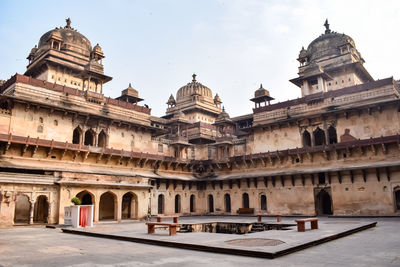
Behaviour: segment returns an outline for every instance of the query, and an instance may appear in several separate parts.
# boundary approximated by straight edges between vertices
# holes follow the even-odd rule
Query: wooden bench
[[[237,211],[238,214],[254,214],[254,208],[239,208]]]
[[[157,217],[157,222],[162,222],[163,219],[171,218],[173,219],[173,223],[178,223],[178,220],[179,216],[177,215],[173,215],[167,216],[169,215],[164,215],[162,216],[157,216],[156,219]]]
[[[275,217],[277,218],[277,222],[281,222],[282,220],[281,215],[273,214],[257,214],[254,216],[257,216],[257,222],[261,222],[262,221],[262,217]]]
[[[299,232],[305,232],[305,224],[306,222],[310,222],[311,224],[311,229],[318,229],[318,218],[308,218],[304,219],[301,219],[295,220],[297,224],[298,233]]]
[[[169,236],[176,235],[177,225],[179,225],[175,223],[171,223],[153,222],[146,222],[146,224],[148,227],[148,234],[154,234],[156,228],[169,228]],[[160,227],[155,227],[157,226],[162,226]]]

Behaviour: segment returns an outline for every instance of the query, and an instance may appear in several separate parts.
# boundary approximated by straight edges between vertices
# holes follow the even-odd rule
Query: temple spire
[[[329,27],[328,19],[327,18],[324,24],[325,28],[326,28],[325,33],[326,34],[331,33],[331,31]]]

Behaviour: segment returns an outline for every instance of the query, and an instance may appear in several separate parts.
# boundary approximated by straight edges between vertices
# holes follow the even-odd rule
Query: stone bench
[[[171,218],[173,219],[173,223],[178,223],[178,220],[179,216],[175,215],[167,216],[169,215],[161,215],[163,216],[158,216],[156,217],[157,221],[158,222],[162,222],[163,219]]]
[[[154,234],[156,228],[168,228],[169,230],[169,236],[176,235],[177,227],[178,224],[174,223],[170,223],[154,222],[146,222],[146,224],[148,227],[148,234]],[[156,226],[160,226],[161,227],[156,227]]]
[[[294,221],[298,224],[297,225],[298,232],[305,232],[305,224],[306,222],[310,222],[311,224],[311,229],[318,229],[318,218],[308,218],[304,219],[299,219]]]
[[[257,216],[257,222],[261,222],[262,221],[262,217],[275,217],[277,218],[277,222],[281,222],[282,220],[281,215],[275,214],[257,214],[254,216]]]

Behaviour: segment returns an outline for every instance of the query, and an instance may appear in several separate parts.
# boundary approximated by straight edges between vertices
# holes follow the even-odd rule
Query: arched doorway
[[[214,206],[213,195],[209,194],[208,197],[208,212],[213,213],[214,211]]]
[[[181,198],[179,194],[175,196],[175,213],[180,213],[181,211]]]
[[[400,188],[398,188],[394,191],[395,201],[396,211],[400,211]]]
[[[162,194],[161,193],[158,197],[158,214],[163,214],[164,212],[164,195]]]
[[[310,147],[311,145],[311,136],[310,134],[306,129],[303,133],[303,146],[306,147]]]
[[[82,131],[79,126],[75,128],[73,132],[73,136],[72,143],[75,144],[80,144],[81,142],[81,135]]]
[[[28,196],[24,195],[18,195],[16,199],[15,204],[14,223],[29,223],[30,219],[30,211],[31,205]]]
[[[333,144],[337,143],[337,136],[336,129],[332,126],[331,125],[328,129],[329,143],[329,144]]]
[[[314,141],[316,146],[323,145],[325,145],[325,134],[323,130],[318,127],[314,132]]]
[[[224,195],[225,213],[226,212],[231,212],[231,199],[229,194],[228,193]]]
[[[92,194],[85,190],[83,191],[82,191],[75,196],[77,197],[81,200],[81,204],[84,205],[93,205],[93,198]]]
[[[316,206],[316,211],[317,215],[331,215],[333,214],[332,207],[332,199],[330,193],[330,188],[326,188],[324,189],[323,189],[316,194],[315,202]]]
[[[33,221],[36,223],[47,223],[48,221],[48,217],[49,205],[46,196],[40,195],[42,196],[37,197],[36,200],[34,207]]]
[[[267,200],[266,195],[263,195],[263,193],[260,197],[260,204],[261,210],[266,211],[267,209]]]
[[[122,214],[122,219],[136,219],[137,217],[137,207],[136,198],[134,194],[130,192],[126,193],[125,193],[122,198],[122,209],[121,216]]]
[[[195,195],[192,194],[190,197],[190,212],[195,212]]]
[[[99,209],[99,220],[116,220],[116,208],[117,204],[116,200],[116,196],[110,192],[107,192],[102,194],[100,198]]]
[[[95,140],[93,131],[92,130],[88,130],[85,132],[84,141],[84,145],[90,146],[94,146],[94,140]]]
[[[249,195],[247,193],[243,193],[242,198],[242,207],[244,208],[248,208],[250,207],[249,202]]]
[[[98,138],[98,147],[106,148],[107,144],[107,136],[103,130],[99,133]]]

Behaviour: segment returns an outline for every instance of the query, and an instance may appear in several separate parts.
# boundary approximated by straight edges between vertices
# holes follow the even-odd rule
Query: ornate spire
[[[71,19],[68,17],[66,20],[66,24],[65,28],[71,29]]]
[[[331,33],[331,31],[329,27],[328,19],[327,18],[324,24],[325,28],[326,28],[325,33],[326,34]]]
[[[196,77],[197,75],[195,73],[191,76],[193,77],[192,82],[196,82]]]

